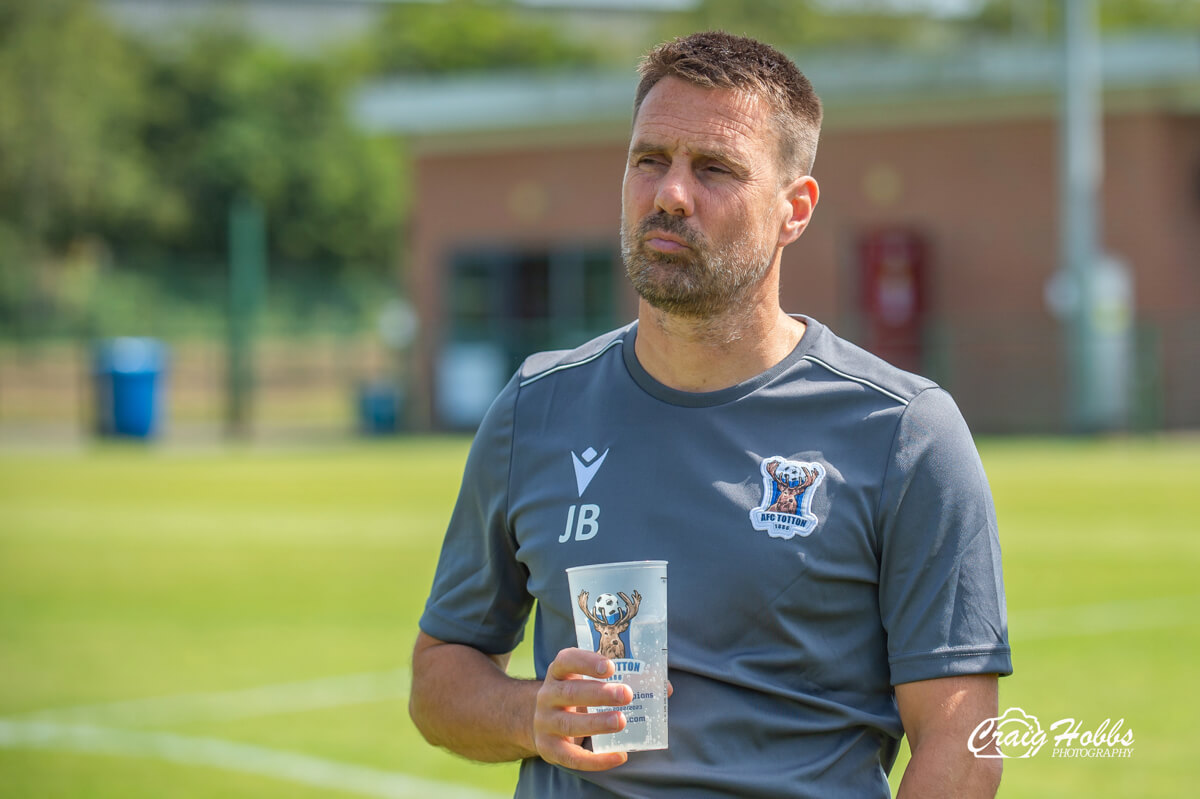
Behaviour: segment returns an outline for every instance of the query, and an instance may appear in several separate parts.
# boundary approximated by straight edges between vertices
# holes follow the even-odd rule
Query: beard
[[[645,217],[634,230],[623,212],[621,222],[622,256],[627,274],[636,292],[653,307],[671,314],[695,318],[709,318],[726,313],[740,305],[749,291],[759,284],[770,268],[773,252],[765,238],[756,240],[751,233],[718,247],[713,246],[706,238],[690,227],[682,217],[661,212]],[[653,250],[646,245],[646,235],[653,230],[660,230],[682,239],[689,249],[676,253],[665,253]]]

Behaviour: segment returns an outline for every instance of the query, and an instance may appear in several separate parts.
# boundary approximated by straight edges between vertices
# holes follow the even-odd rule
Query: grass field
[[[481,797],[511,794],[514,766],[472,766],[421,742],[405,713],[409,651],[466,451],[466,439],[413,439],[318,449],[173,450],[111,447],[52,453],[0,449],[0,795],[7,797],[266,797]],[[1195,678],[1200,651],[1200,439],[1091,441],[992,440],[980,444],[1000,515],[1016,673],[1001,682],[1001,707],[1018,706],[1048,724],[1065,717],[1080,718],[1088,729],[1121,717],[1137,737],[1133,756],[1117,760],[1055,760],[1048,748],[1032,759],[1007,761],[1001,797],[1174,797],[1191,795],[1200,781]]]

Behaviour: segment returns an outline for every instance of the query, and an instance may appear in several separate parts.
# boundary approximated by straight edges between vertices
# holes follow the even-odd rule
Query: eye
[[[638,157],[636,162],[639,167],[652,167],[665,166],[669,163],[662,156],[656,155],[645,155]]]
[[[702,169],[706,174],[723,176],[732,174],[732,170],[722,164],[713,162],[705,165]]]

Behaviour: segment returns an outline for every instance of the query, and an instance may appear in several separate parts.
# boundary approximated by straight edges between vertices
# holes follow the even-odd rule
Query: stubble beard
[[[715,248],[680,217],[659,212],[646,217],[633,229],[623,213],[621,223],[622,255],[627,275],[636,292],[653,307],[668,314],[695,319],[711,319],[742,310],[745,298],[760,284],[770,267],[773,253],[765,241],[760,245],[751,232],[719,248]],[[646,247],[645,238],[651,230],[661,230],[682,239],[690,249],[676,253],[659,252]]]

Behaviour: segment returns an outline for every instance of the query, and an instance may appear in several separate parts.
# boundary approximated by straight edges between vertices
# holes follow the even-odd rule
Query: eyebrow
[[[713,150],[701,148],[691,150],[693,159],[711,159],[725,163],[744,173],[749,173],[749,167],[742,159],[722,150]],[[642,139],[632,143],[629,152],[629,159],[646,154],[667,152],[670,148],[664,144]]]

